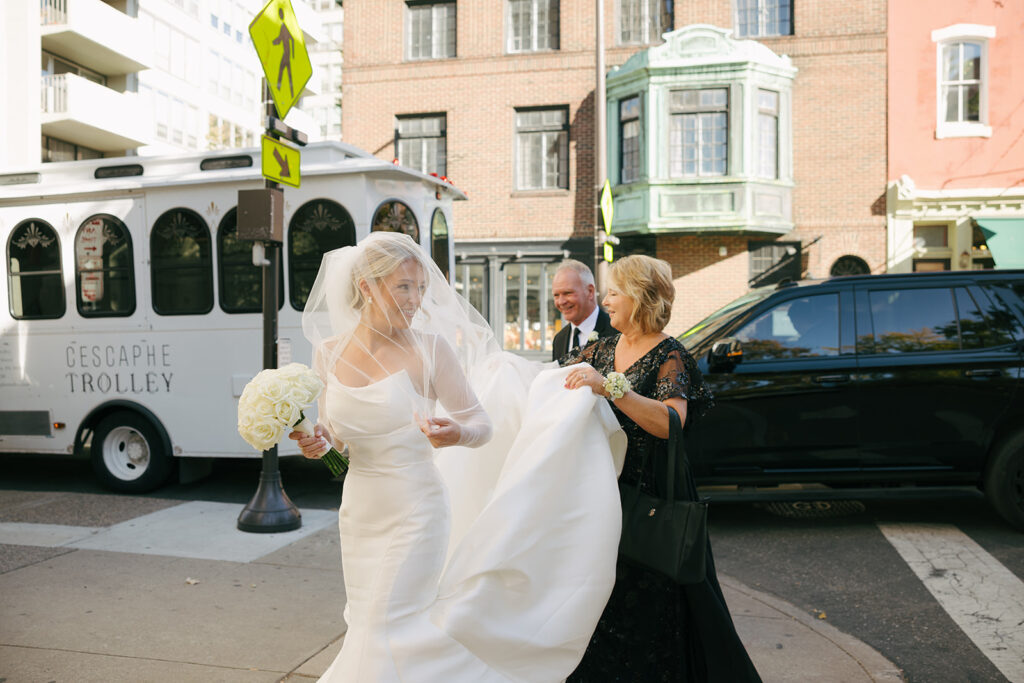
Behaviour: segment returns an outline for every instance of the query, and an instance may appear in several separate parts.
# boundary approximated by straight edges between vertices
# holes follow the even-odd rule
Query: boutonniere
[[[599,334],[597,331],[593,331],[588,335],[587,340],[588,344],[595,342],[599,339]]]

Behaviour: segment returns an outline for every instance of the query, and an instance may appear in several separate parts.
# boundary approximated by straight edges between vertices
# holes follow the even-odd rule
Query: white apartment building
[[[45,162],[138,154],[147,155],[257,145],[264,123],[260,103],[262,70],[248,34],[248,26],[266,0],[10,0],[0,3],[0,115],[0,167],[23,167]],[[320,87],[330,64],[340,65],[340,9],[335,0],[292,0],[315,68],[298,105],[290,112],[286,122],[308,134],[309,140],[340,139],[340,111],[335,123],[317,107],[340,100],[340,73],[333,98]],[[337,25],[338,44],[325,39],[319,9]],[[307,101],[313,105],[318,118],[309,115]],[[320,46],[334,43],[333,55]],[[41,72],[32,66],[41,58]]]

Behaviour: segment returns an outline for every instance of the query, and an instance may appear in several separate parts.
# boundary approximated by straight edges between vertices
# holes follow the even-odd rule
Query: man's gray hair
[[[595,286],[595,278],[590,268],[582,262],[574,259],[566,259],[561,262],[558,267],[556,272],[564,270],[573,270],[579,277],[584,286],[588,285]]]

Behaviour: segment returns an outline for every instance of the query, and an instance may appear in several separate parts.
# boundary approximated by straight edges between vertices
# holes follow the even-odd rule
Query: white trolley
[[[0,230],[5,242],[5,272],[0,291],[6,305],[0,321],[0,453],[89,454],[100,482],[118,491],[149,491],[165,483],[179,464],[182,481],[200,475],[213,457],[258,457],[236,432],[236,402],[246,382],[262,367],[261,269],[253,265],[251,243],[236,239],[237,191],[263,187],[258,149],[164,157],[134,157],[53,163],[13,173],[0,173]],[[466,196],[445,180],[387,162],[340,142],[313,143],[302,150],[301,188],[285,188],[282,296],[279,314],[279,361],[311,362],[301,331],[299,316],[325,251],[354,243],[375,229],[410,233],[446,273],[452,273],[451,202]],[[298,453],[286,440],[281,455]]]

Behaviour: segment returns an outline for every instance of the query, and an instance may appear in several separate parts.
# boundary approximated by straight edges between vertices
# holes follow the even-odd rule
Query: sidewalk
[[[303,510],[303,528],[283,534],[247,534],[234,529],[240,506],[234,504],[122,498],[120,507],[110,507],[111,497],[69,493],[43,494],[50,499],[24,504],[30,494],[4,490],[0,510],[0,677],[6,683],[153,681],[240,682],[313,681],[325,670],[340,648],[344,629],[341,617],[344,599],[335,511]],[[790,681],[891,682],[902,680],[897,667],[867,645],[791,605],[720,574],[722,586],[740,634],[766,683]]]

